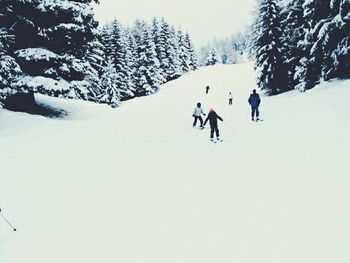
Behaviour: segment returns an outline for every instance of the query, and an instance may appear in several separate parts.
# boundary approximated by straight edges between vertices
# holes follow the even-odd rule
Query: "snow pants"
[[[211,128],[210,137],[212,140],[214,136],[214,132],[216,133],[216,137],[219,138],[219,130],[217,125],[214,126],[214,125],[209,128]]]
[[[252,111],[251,112],[251,116],[253,120],[256,115],[257,119],[259,116],[259,111],[258,107],[254,107],[252,105],[251,109]]]
[[[233,99],[229,99],[229,105],[233,105],[232,104]]]
[[[203,126],[203,120],[201,116],[194,116],[194,120],[193,127],[195,127],[197,123],[198,118],[200,122],[200,126]]]

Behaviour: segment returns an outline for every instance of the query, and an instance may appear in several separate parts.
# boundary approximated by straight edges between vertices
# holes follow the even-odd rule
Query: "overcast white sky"
[[[165,17],[169,22],[177,27],[181,27],[185,31],[189,32],[197,48],[207,44],[208,40],[212,40],[215,37],[219,39],[229,37],[234,33],[242,30],[250,23],[254,6],[257,0],[213,0],[209,1],[203,0],[126,0],[100,0],[101,4],[95,8],[97,17],[102,23],[109,21],[116,17],[125,25],[129,25],[133,23],[136,18],[143,18],[150,21],[153,16],[161,17]]]

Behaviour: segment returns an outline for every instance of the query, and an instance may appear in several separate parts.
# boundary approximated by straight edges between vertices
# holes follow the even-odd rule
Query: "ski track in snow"
[[[193,263],[198,262],[277,263],[348,263],[350,259],[350,175],[349,171],[350,123],[348,102],[350,81],[336,81],[325,83],[310,91],[302,94],[295,91],[269,98],[262,97],[261,111],[264,122],[250,122],[250,110],[247,101],[250,92],[256,86],[251,63],[240,65],[206,67],[163,86],[162,91],[152,96],[135,99],[125,103],[116,110],[102,105],[37,96],[40,102],[62,108],[71,113],[66,119],[60,120],[0,110],[0,206],[4,215],[18,228],[15,233],[0,219],[0,263],[7,263],[78,263],[114,262],[127,263]],[[224,142],[214,144],[209,141],[209,129],[192,129],[192,111],[199,100],[206,113],[212,106],[224,120],[218,125]],[[228,106],[228,91],[234,95],[233,106]],[[209,94],[205,96],[205,87],[208,83],[211,87]]]

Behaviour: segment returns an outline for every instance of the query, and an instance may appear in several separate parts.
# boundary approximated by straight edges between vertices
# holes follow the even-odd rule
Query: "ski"
[[[263,119],[253,119],[250,121],[255,122],[263,122]]]

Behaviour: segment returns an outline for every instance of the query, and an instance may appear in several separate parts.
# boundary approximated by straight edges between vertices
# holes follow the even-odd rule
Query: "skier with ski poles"
[[[202,129],[204,128],[203,124],[203,120],[201,116],[202,115],[206,116],[206,115],[203,111],[201,107],[201,103],[199,102],[198,101],[197,105],[194,110],[192,115],[194,118],[193,127],[195,127],[197,123],[197,120],[201,121],[200,122],[200,128]]]
[[[256,121],[259,121],[259,107],[261,102],[260,97],[258,93],[257,94],[255,88],[250,96],[248,100],[249,105],[250,103],[251,109],[251,117],[253,122],[255,120],[254,117],[256,116]]]
[[[210,140],[214,142],[221,141],[222,141],[219,136],[218,122],[217,120],[223,121],[223,119],[218,115],[217,114],[214,110],[215,109],[210,109],[209,113],[204,123],[204,127],[209,120],[210,127],[211,129],[210,136]],[[217,141],[214,141],[214,131],[216,134]]]

